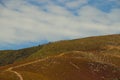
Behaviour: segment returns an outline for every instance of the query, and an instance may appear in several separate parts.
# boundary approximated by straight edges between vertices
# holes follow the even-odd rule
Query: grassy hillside
[[[50,43],[40,46],[38,46],[30,48],[23,49],[19,50],[5,51],[0,51],[0,65],[4,65],[13,63],[15,62],[27,60],[27,61],[36,59],[43,58],[47,56],[52,56],[60,53],[72,51],[82,51],[96,53],[100,53],[100,52],[104,53],[108,53],[117,54],[118,52],[118,56],[120,51],[120,50],[116,48],[118,46],[119,48],[120,44],[120,34],[118,34],[114,35],[103,36],[95,37],[91,37],[79,39],[73,40],[69,40],[54,42]],[[112,49],[108,49],[112,47],[113,47]]]
[[[41,61],[35,62],[37,63],[30,64],[13,69],[18,72],[22,75],[24,80],[33,80],[31,79],[38,80],[120,80],[120,69],[117,65],[113,65],[109,62],[105,62],[108,60],[104,57],[101,59],[97,58],[93,58],[97,56],[94,54],[87,55],[87,53],[83,52],[74,51],[72,52],[62,53],[56,56],[48,57],[44,59]],[[0,73],[0,79],[5,79],[6,77],[5,78],[6,73],[3,74],[5,75],[1,75]],[[11,80],[17,80],[16,78],[12,79],[15,76],[14,74],[11,78]],[[102,57],[101,55],[98,56]],[[120,58],[119,59],[120,61]]]
[[[40,46],[18,50],[0,51],[0,65],[7,65],[7,66],[1,66],[0,69],[0,80],[20,80],[21,77],[24,80],[120,80],[120,34],[116,34],[118,35],[112,35],[95,37],[91,37],[73,40],[69,40],[54,42],[50,43]],[[12,65],[8,65],[6,64],[10,64]]]
[[[30,56],[29,55],[29,59],[31,58],[35,58],[39,57],[38,58],[46,56],[51,55],[57,54],[70,51],[79,51],[92,52],[96,53],[99,52],[99,53],[104,51],[105,52],[111,53],[112,52],[115,50],[116,53],[117,51],[117,54],[120,50],[119,50],[115,48],[108,50],[109,47],[107,46],[114,46],[112,47],[120,46],[120,35],[110,35],[108,36],[91,37],[87,38],[72,40],[68,40],[62,41],[51,43],[48,44],[43,46],[42,49],[35,53]]]
[[[33,47],[19,50],[12,50],[0,51],[0,66],[1,66],[14,63],[14,62],[24,60],[25,59],[29,56],[36,52],[42,48],[42,46],[38,46],[40,47]]]

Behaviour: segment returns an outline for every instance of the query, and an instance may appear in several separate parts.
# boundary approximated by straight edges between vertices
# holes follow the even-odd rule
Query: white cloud
[[[66,6],[69,8],[77,8],[87,3],[89,1],[87,0],[72,0],[74,1],[66,2]]]
[[[78,12],[80,14],[77,16],[73,15],[72,13],[65,8],[55,4],[51,4],[51,3],[46,6],[46,9],[48,9],[48,12],[43,11],[42,7],[35,6],[25,2],[23,3],[23,1],[16,1],[10,0],[14,2],[7,2],[6,4],[8,8],[2,7],[0,7],[0,12],[1,10],[0,17],[0,43],[19,43],[33,41],[42,40],[47,39],[45,40],[52,41],[59,40],[67,38],[76,38],[88,36],[97,35],[103,34],[116,33],[120,31],[120,16],[119,18],[120,9],[112,9],[110,13],[106,13],[101,11],[94,7],[90,6],[84,6],[80,8]],[[77,3],[70,3],[70,6],[75,7],[75,6],[73,5]],[[79,3],[85,3],[83,2],[85,1],[81,2]],[[14,3],[18,3],[17,5]],[[22,6],[19,5],[21,5],[22,3]],[[18,9],[16,10],[13,9]]]
[[[72,15],[68,10],[63,7],[56,5],[52,5],[54,4],[50,5],[49,5],[46,7],[50,14],[51,13],[57,15],[72,16]]]

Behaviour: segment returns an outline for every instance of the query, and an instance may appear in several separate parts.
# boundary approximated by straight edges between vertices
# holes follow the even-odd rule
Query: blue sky
[[[120,15],[119,17],[120,11],[120,0],[0,0],[0,50],[7,49],[18,49],[26,47],[35,46],[35,45],[47,43],[53,41],[64,40],[69,39],[73,39],[91,36],[102,35],[113,34],[120,33]]]

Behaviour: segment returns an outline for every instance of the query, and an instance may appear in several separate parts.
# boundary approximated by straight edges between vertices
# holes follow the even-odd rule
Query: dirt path
[[[23,78],[21,74],[16,71],[10,70],[8,71],[11,72],[15,74],[19,77],[20,80],[23,80]]]
[[[15,74],[19,77],[19,80],[24,80],[21,74],[14,70],[13,69],[17,68],[31,64],[36,63],[43,60],[42,58],[41,60],[33,61],[28,63],[22,64],[17,66],[11,67],[5,70],[6,71],[8,71]]]
[[[6,70],[4,71],[8,71],[12,73],[17,74],[15,75],[19,77],[19,80],[23,80],[23,78],[21,74],[16,71],[13,70],[14,67],[11,67]]]
[[[23,64],[12,67],[9,68],[4,71],[8,71],[15,74],[19,77],[19,80],[24,80],[21,74],[14,70],[13,69],[25,66],[31,64],[37,63],[38,62],[48,59],[50,57],[46,57],[48,58],[41,59],[34,61]]]
[[[12,67],[11,67],[6,70],[10,69],[12,70],[13,69],[25,66],[28,65],[33,64],[38,62],[43,61],[51,57],[52,56],[48,56],[48,57],[34,61],[33,61],[26,63],[22,64]],[[59,57],[60,55],[64,55],[64,53],[62,53],[59,55],[53,56],[55,57]],[[12,69],[11,69],[11,68],[12,68]]]
[[[9,68],[4,71],[8,71],[15,74],[19,77],[20,80],[24,80],[21,74],[14,70],[13,69],[21,67],[32,64],[42,61],[43,61],[49,58],[50,57],[52,56],[50,56],[48,57],[34,61],[22,64],[12,67]],[[72,63],[71,64],[77,69],[78,69],[80,68],[76,65]],[[54,57],[58,57],[64,55],[64,53],[62,53],[59,55],[54,56]],[[77,50],[76,52],[78,52]]]

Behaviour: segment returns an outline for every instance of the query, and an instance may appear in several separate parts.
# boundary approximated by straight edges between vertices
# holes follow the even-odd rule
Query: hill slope
[[[94,52],[101,52],[105,51],[104,52],[108,51],[109,45],[110,46],[116,47],[117,46],[119,47],[120,45],[120,35],[108,35],[110,36],[106,36],[92,37],[79,39],[73,40],[68,40],[56,42],[48,44],[43,46],[41,50],[40,50],[34,54],[31,55],[30,58],[40,57],[44,57],[45,55],[49,56],[47,55],[53,55],[59,53],[57,54],[70,51],[79,51]],[[110,50],[109,51],[110,52],[112,52],[116,49],[114,48]],[[119,52],[118,48],[116,52]]]
[[[9,51],[1,51],[0,54],[0,61],[1,65],[6,65],[8,66],[1,66],[0,69],[0,80],[120,80],[120,36],[119,34],[117,35],[112,35],[95,37],[83,38],[82,39],[70,40],[55,42],[43,45],[25,49],[18,50],[14,51],[15,50]],[[8,65],[9,63],[12,65]],[[7,78],[6,76],[7,74]]]
[[[62,53],[56,56],[52,56],[41,59],[34,61],[29,62],[22,64],[18,64],[17,66],[13,66],[7,69],[0,73],[0,79],[5,80],[39,80],[119,80],[120,78],[120,67],[116,65],[114,65],[114,63],[109,62],[105,61],[108,59],[103,58],[101,59],[97,58],[93,58],[97,56],[94,54],[86,55],[89,54],[84,52],[78,51],[74,51],[72,52]],[[8,75],[8,77],[5,76]],[[114,58],[116,58],[115,56]],[[16,74],[17,72],[17,76]],[[119,59],[120,61],[120,58]]]
[[[16,61],[20,61],[26,59],[28,57],[42,48],[42,46],[38,46],[40,47],[37,46],[35,47],[33,47],[19,50],[12,50],[0,51],[0,66],[1,66],[14,63]]]
[[[102,54],[104,50],[104,52],[113,53],[114,53],[115,50],[115,53],[119,53],[119,52],[118,48],[117,51],[115,48],[108,50],[108,48],[113,47],[119,46],[120,44],[120,35],[118,34],[116,35],[111,35],[105,36],[93,37],[85,38],[73,40],[68,40],[55,42],[39,46],[29,48],[18,50],[0,51],[0,65],[4,65],[13,63],[17,61],[25,60],[29,60],[28,61],[33,59],[33,60],[37,58],[37,59],[40,58],[52,55],[55,55],[63,52],[74,51],[80,51],[95,52],[102,52]]]

